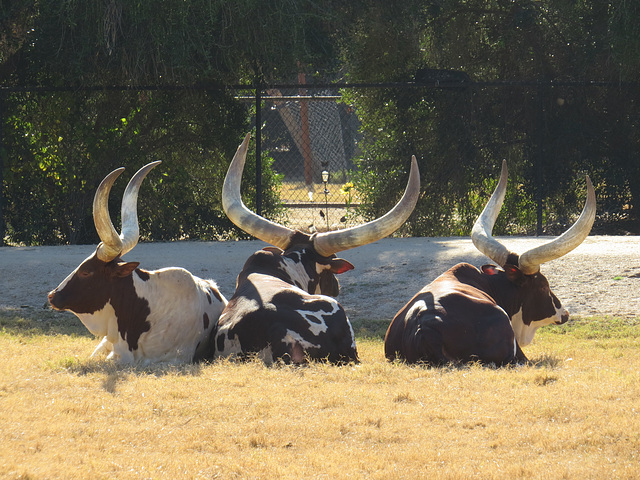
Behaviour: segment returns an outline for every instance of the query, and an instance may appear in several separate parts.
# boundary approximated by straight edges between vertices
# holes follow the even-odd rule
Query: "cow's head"
[[[472,231],[472,240],[477,249],[500,265],[502,269],[490,265],[483,267],[483,273],[490,275],[504,275],[511,285],[517,287],[517,294],[506,302],[514,306],[509,314],[519,345],[524,346],[531,342],[537,328],[545,325],[565,323],[569,317],[569,313],[551,290],[547,279],[540,271],[540,266],[544,263],[558,258],[568,253],[582,243],[589,233],[595,219],[596,207],[595,191],[588,176],[586,177],[587,197],[582,213],[574,225],[559,237],[518,255],[510,251],[492,236],[492,230],[504,200],[508,174],[506,161],[503,161],[500,180],[487,205],[476,221]]]
[[[93,211],[94,222],[101,242],[94,253],[85,260],[55,289],[48,294],[49,301],[53,308],[60,310],[68,310],[78,314],[90,314],[102,309],[110,299],[115,285],[122,291],[127,290],[126,284],[132,284],[131,275],[140,262],[122,262],[120,257],[134,248],[139,238],[139,230],[137,212],[137,199],[140,186],[149,171],[162,162],[158,161],[144,166],[132,177],[123,195],[121,210],[122,224],[122,232],[119,236],[111,221],[108,209],[108,199],[111,188],[116,179],[124,171],[123,167],[115,170],[104,178],[94,196]],[[133,291],[133,285],[129,290]]]
[[[286,250],[276,247],[266,247],[252,255],[246,262],[242,272],[237,279],[239,283],[250,273],[263,273],[277,277],[306,291],[313,294],[322,294],[336,297],[339,293],[339,283],[335,275],[351,270],[355,267],[345,259],[337,258],[336,255],[324,256],[317,253],[313,247],[313,235],[308,235],[301,232],[296,232],[291,246]]]
[[[248,133],[237,151],[230,165],[224,182],[222,198],[224,211],[231,221],[248,233],[276,247],[263,250],[265,262],[269,256],[279,262],[279,271],[286,271],[293,283],[311,293],[321,293],[333,296],[337,295],[339,290],[338,281],[335,275],[353,269],[353,265],[345,260],[336,257],[336,253],[379,240],[389,235],[402,226],[414,209],[419,195],[419,173],[415,157],[413,157],[407,186],[402,197],[392,210],[380,218],[365,224],[337,231],[320,233],[309,235],[272,222],[250,211],[241,200],[240,185],[250,137]]]

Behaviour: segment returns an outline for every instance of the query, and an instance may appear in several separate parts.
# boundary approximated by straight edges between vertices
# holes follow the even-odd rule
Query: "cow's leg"
[[[355,343],[352,337],[345,337],[336,350],[336,355],[330,356],[329,360],[334,363],[341,364],[355,363],[359,363],[359,359]]]
[[[290,338],[278,340],[276,337],[270,345],[270,353],[272,356],[272,362],[279,360],[286,364],[294,364],[299,365],[307,363],[307,353],[302,344],[298,341]]]
[[[494,363],[499,366],[506,365],[523,365],[529,363],[529,361],[519,345],[511,328],[504,328],[503,334],[500,330],[500,335],[506,338],[504,342],[500,342],[500,346],[495,346],[497,350],[506,352],[505,353],[501,353],[499,357],[494,357],[493,362]]]
[[[104,336],[100,343],[97,346],[92,353],[89,358],[92,359],[101,354],[110,354],[112,351],[112,346],[110,342],[108,341],[107,336]]]
[[[306,363],[306,357],[305,352],[302,346],[299,342],[294,342],[291,346],[289,355],[292,363],[297,364],[301,364]]]
[[[121,340],[114,344],[113,345],[113,351],[109,354],[108,359],[112,359],[120,363],[131,364],[135,362],[135,357],[133,352],[129,350],[129,344],[125,341]]]
[[[524,365],[530,363],[528,359],[521,349],[519,345],[516,340],[515,345],[516,343],[515,361],[512,363],[520,364]]]

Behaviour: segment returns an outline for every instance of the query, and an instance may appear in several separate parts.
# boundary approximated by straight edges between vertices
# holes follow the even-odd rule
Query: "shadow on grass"
[[[536,368],[544,368],[555,369],[560,368],[563,364],[564,360],[558,356],[553,354],[541,354],[534,358],[531,358],[529,366]]]
[[[497,370],[517,370],[525,368],[554,369],[560,368],[564,362],[560,357],[550,354],[542,354],[535,358],[529,359],[529,362],[525,364],[515,364],[497,365],[494,363],[487,363],[478,361],[456,362],[451,362],[439,365],[434,365],[427,362],[420,362],[413,364],[409,364],[402,360],[397,359],[390,362],[396,365],[413,368],[419,368],[444,372],[476,369]]]
[[[22,308],[0,308],[0,332],[5,332],[12,335],[32,336],[41,335],[62,335],[94,337],[76,316],[69,312],[60,312],[50,309]]]
[[[387,330],[391,320],[384,319],[383,320],[367,318],[365,319],[350,319],[356,338],[380,339],[384,340]]]
[[[86,359],[82,360],[75,357],[69,357],[57,361],[49,367],[55,370],[61,370],[77,376],[103,375],[102,388],[107,392],[113,394],[117,393],[118,386],[132,379],[138,379],[142,377],[158,377],[173,376],[196,377],[202,374],[202,364],[184,364],[164,362],[146,365],[136,364],[121,364],[103,359]]]

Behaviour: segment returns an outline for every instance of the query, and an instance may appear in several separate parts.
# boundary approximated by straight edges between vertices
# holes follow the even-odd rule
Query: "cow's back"
[[[153,307],[147,319],[150,328],[140,336],[140,343],[144,351],[138,352],[136,356],[148,360],[159,361],[166,360],[193,361],[197,349],[200,353],[206,346],[211,331],[215,326],[222,311],[227,302],[218,290],[217,285],[212,281],[193,276],[188,271],[181,268],[164,268],[138,277],[134,276],[134,285],[139,296],[148,300]]]
[[[344,310],[336,300],[328,296],[312,294],[272,276],[251,273],[239,286],[220,318],[215,338],[216,355],[221,357],[256,355],[268,363],[278,358],[299,363],[306,356],[313,359],[326,359],[334,363],[358,361],[353,331]]]
[[[512,363],[515,359],[516,346],[508,315],[486,292],[474,285],[480,272],[469,264],[460,264],[446,272],[424,288],[407,303],[392,320],[385,337],[385,355],[390,360],[400,359],[410,363],[423,362],[435,365],[459,361],[472,361],[480,358],[484,362],[497,364]],[[469,283],[460,282],[468,276]]]

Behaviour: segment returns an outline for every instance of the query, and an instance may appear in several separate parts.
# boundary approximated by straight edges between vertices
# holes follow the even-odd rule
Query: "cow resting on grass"
[[[520,347],[528,345],[532,340],[537,329],[544,325],[565,323],[570,315],[550,289],[548,281],[540,272],[540,265],[564,255],[580,245],[590,232],[595,218],[596,198],[590,179],[586,176],[587,198],[583,211],[574,225],[558,238],[518,255],[508,250],[492,236],[492,230],[504,199],[507,181],[507,165],[503,162],[500,181],[488,203],[475,224],[472,233],[472,240],[477,249],[501,266],[486,265],[480,270],[469,264],[463,263],[456,265],[422,289],[413,299],[398,312],[388,328],[385,339],[385,355],[390,360],[399,359],[411,363],[418,362],[437,365],[453,362],[477,361],[499,365],[528,362]]]
[[[323,359],[333,363],[358,362],[358,357],[353,330],[343,308],[334,298],[340,292],[336,275],[355,268],[348,261],[336,257],[335,253],[382,239],[391,234],[405,222],[415,206],[419,193],[419,175],[415,156],[412,161],[408,185],[402,198],[394,208],[384,216],[366,224],[343,230],[310,235],[270,222],[247,209],[241,200],[240,186],[249,140],[248,134],[236,153],[226,176],[223,189],[223,207],[229,218],[243,230],[272,245],[253,254],[246,262],[237,279],[236,290],[220,318],[213,343],[216,357],[244,357],[255,354],[267,364],[279,359],[285,362],[302,363],[309,359]]]
[[[207,347],[210,332],[227,302],[213,281],[200,279],[181,268],[165,268],[149,272],[138,267],[140,262],[125,262],[120,258],[135,247],[139,238],[137,199],[140,186],[148,172],[157,165],[159,161],[144,166],[132,177],[123,195],[121,211],[122,223],[122,235],[118,234],[111,222],[108,210],[109,193],[114,182],[124,169],[123,167],[113,171],[102,181],[94,197],[93,210],[94,222],[101,241],[94,253],[80,264],[47,298],[54,309],[72,311],[93,334],[103,338],[91,356],[107,352],[108,358],[123,362],[190,361],[199,359]]]

